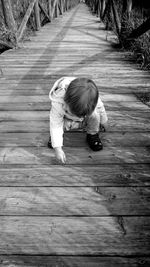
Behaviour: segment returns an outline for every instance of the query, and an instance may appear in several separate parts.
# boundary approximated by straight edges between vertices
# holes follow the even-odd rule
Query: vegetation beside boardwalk
[[[117,37],[118,41],[115,45],[120,49],[127,52],[128,59],[132,60],[137,64],[140,69],[150,70],[150,3],[145,0],[142,1],[138,0],[86,0],[87,5],[89,6],[93,13],[100,17],[100,20],[104,22],[107,31],[114,31]],[[141,92],[135,95],[146,105],[150,106],[150,92]]]
[[[137,0],[86,0],[86,3],[89,5],[93,12],[97,14],[106,26],[106,30],[113,30],[118,38],[119,46],[123,49],[127,50],[132,57],[138,64],[141,68],[146,69],[150,69],[150,3],[145,0],[141,1]],[[144,26],[144,21],[146,23]]]
[[[137,38],[133,39],[128,39],[129,34],[131,34],[133,30],[138,28],[143,22],[147,20],[150,15],[150,10],[139,5],[134,4],[131,9],[129,17],[127,13],[124,14],[123,18],[121,18],[122,14],[121,10],[123,9],[122,5],[123,5],[121,0],[117,0],[116,2],[119,16],[124,22],[124,27],[118,37],[119,41],[120,40],[122,47],[126,49],[132,53],[133,57],[141,68],[150,69],[150,32],[149,30],[144,33]],[[115,30],[115,28],[113,24],[111,29]]]
[[[5,50],[15,46],[16,42],[15,37],[15,32],[14,32],[12,28],[11,30],[5,21],[4,15],[4,11],[2,6],[2,2],[0,0],[0,48],[1,52],[5,51]],[[11,5],[12,11],[17,28],[18,28],[27,10],[30,0],[13,0],[12,2],[11,0]],[[24,36],[27,36],[35,30],[35,23],[33,13],[32,13],[28,21],[26,29]]]
[[[79,3],[79,0],[1,0],[0,3],[0,53],[8,49],[15,47],[22,38],[23,40],[29,36],[35,32],[33,31],[39,30],[43,25],[62,14],[74,6]]]

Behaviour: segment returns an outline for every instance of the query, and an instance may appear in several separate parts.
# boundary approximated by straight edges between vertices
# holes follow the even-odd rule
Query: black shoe
[[[103,144],[101,142],[100,137],[99,139],[99,134],[97,133],[95,134],[87,134],[86,140],[90,148],[94,151],[99,151],[103,149]]]
[[[54,148],[52,147],[51,138],[49,136],[49,139],[48,144],[47,144],[50,149]]]

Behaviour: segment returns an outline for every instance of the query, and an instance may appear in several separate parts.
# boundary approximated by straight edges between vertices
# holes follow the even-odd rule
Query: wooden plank
[[[101,90],[99,90],[100,97],[101,97],[103,101],[110,102],[112,101],[117,102],[140,102],[135,95],[131,93],[127,94],[128,93],[123,94],[117,93],[111,93],[105,92]],[[12,103],[21,102],[28,102],[25,96],[21,95],[19,97],[17,89],[15,93],[15,89],[15,87],[13,91],[10,91],[10,95],[6,96],[8,95],[1,96],[0,101],[0,103],[8,103],[12,101]],[[30,93],[29,100],[36,102],[40,101],[45,102],[49,102],[49,100],[48,95],[49,91],[45,92],[47,93],[41,97],[42,96],[38,95],[38,89],[35,95],[35,91],[32,95]],[[50,84],[48,89],[50,90]],[[15,94],[15,97],[13,97],[14,95]],[[134,104],[132,103],[131,103],[132,105]],[[44,88],[43,89],[44,91]]]
[[[24,48],[11,51],[2,55],[0,64],[3,70],[3,74],[0,78],[0,183],[0,234],[1,238],[0,249],[0,254],[4,254],[0,264],[18,266],[36,265],[43,266],[75,266],[138,266],[142,264],[149,265],[149,258],[143,256],[149,256],[149,208],[150,162],[149,158],[150,128],[148,107],[142,104],[129,93],[137,91],[149,91],[150,81],[148,73],[139,70],[125,59],[125,54],[111,49],[106,37],[102,24],[96,23],[98,19],[90,15],[81,8],[74,18],[75,11],[66,13],[63,19],[59,19],[44,28],[28,42],[24,43]],[[69,73],[73,75],[85,75],[93,79],[98,85],[108,113],[110,126],[107,132],[101,134],[104,145],[104,150],[97,153],[91,152],[85,142],[85,133],[65,133],[65,150],[68,162],[64,167],[55,160],[53,150],[46,148],[49,135],[49,108],[48,93],[55,80]],[[61,255],[77,255],[74,257],[67,257]],[[57,254],[57,257],[45,256]],[[142,257],[143,261],[135,256]]]
[[[130,76],[128,75],[121,77],[122,75],[119,76],[115,74],[110,76],[106,75],[108,74],[106,72],[105,75],[102,75],[102,73],[98,72],[91,76],[90,75],[94,70],[92,69],[88,70],[90,71],[88,72],[87,71],[86,69],[81,72],[80,70],[73,70],[72,68],[68,67],[65,68],[63,73],[61,66],[56,69],[57,77],[56,79],[60,78],[58,77],[68,76],[68,72],[70,72],[71,75],[69,76],[80,77],[87,77],[87,72],[89,75],[91,79],[93,76],[93,80],[99,79],[102,79],[101,84],[102,87],[104,85],[111,86],[113,82],[116,83],[120,83],[120,85],[124,85],[126,84],[130,86],[132,86],[132,84],[141,84],[150,85],[149,80],[149,76],[143,77],[145,78],[140,78],[138,75],[134,77],[132,81],[130,80]],[[39,74],[36,70],[35,72],[31,70],[30,73],[31,74],[27,73],[22,72],[22,73],[17,72],[8,74],[6,70],[4,73],[5,77],[5,79],[14,80],[21,80],[25,81],[28,80],[32,80],[32,83],[37,84],[36,80],[37,81],[39,79],[45,79],[45,77],[49,81],[51,77],[54,73],[54,69],[50,70],[50,72],[47,68],[45,71],[45,74],[39,71]],[[137,78],[137,82],[136,80]]]
[[[29,93],[25,91],[26,92],[21,91],[21,94],[18,90],[16,93],[16,97],[10,97],[10,93],[9,91],[7,98],[1,91],[2,96],[0,98],[0,111],[26,111],[24,110],[33,111],[49,111],[50,109],[50,102],[48,99],[48,91],[46,96],[44,95],[29,95],[33,92],[30,91]],[[134,101],[124,101],[118,102],[120,101],[115,101],[115,95],[114,97],[114,101],[105,101],[104,106],[105,104],[105,109],[111,111],[119,111],[117,110],[124,111],[138,111],[138,113],[144,111],[149,111],[149,109],[148,105],[144,105],[140,100]],[[18,96],[19,92],[20,94],[20,96]],[[3,92],[6,94],[6,91]],[[28,94],[28,98],[26,97]],[[4,101],[1,100],[4,99]]]
[[[60,55],[59,60],[57,59],[55,55],[51,56],[50,57],[47,53],[42,56],[39,50],[39,54],[35,54],[33,57],[33,55],[28,53],[28,56],[30,56],[29,60],[28,57],[24,55],[20,55],[20,57],[11,57],[6,59],[8,60],[2,59],[0,61],[0,67],[5,69],[3,70],[7,70],[11,71],[14,65],[14,69],[19,70],[19,67],[23,70],[27,72],[28,71],[32,68],[38,71],[44,67],[44,69],[51,68],[56,65],[56,67],[58,67],[60,62],[60,66],[63,67],[63,66],[67,67],[67,66],[76,68],[94,68],[94,64],[95,65],[97,72],[99,67],[102,73],[109,71],[111,75],[111,71],[114,75],[115,73],[115,69],[117,69],[116,75],[118,72],[123,75],[127,73],[129,76],[130,72],[133,76],[137,76],[141,77],[141,79],[148,76],[147,72],[143,72],[139,69],[137,68],[133,68],[131,64],[130,63],[122,64],[120,62],[116,63],[110,59],[110,65],[109,63],[109,59],[104,63],[104,67],[101,62],[100,64],[98,60],[94,59],[95,55],[88,57],[85,55],[81,55],[75,52],[76,56],[77,57],[71,56],[70,61],[66,59],[63,50]],[[66,50],[71,48],[67,45],[63,47],[65,48],[66,46]],[[42,45],[40,49],[41,50],[42,49]],[[26,53],[26,51],[23,52]],[[85,49],[86,51],[86,46]],[[53,53],[55,52],[54,50]],[[88,63],[88,67],[87,66]]]
[[[48,111],[47,113],[47,119],[46,121],[43,117],[43,120],[18,120],[14,119],[16,118],[9,120],[10,121],[1,118],[0,121],[0,132],[20,132],[24,133],[28,132],[49,133],[49,128]],[[117,116],[113,119],[114,118],[109,118],[109,127],[107,131],[108,132],[141,132],[146,133],[144,132],[149,132],[150,130],[149,120],[147,119],[139,118],[131,120],[133,119],[126,120],[128,119],[123,117],[123,120],[122,118],[118,116],[117,118]]]
[[[1,120],[0,127],[0,131],[3,132],[49,132],[49,112],[39,112],[41,111],[35,112],[31,111],[31,112],[32,113],[23,111],[21,112],[11,112],[3,113],[1,110],[0,122]],[[150,127],[148,115],[145,111],[139,114],[138,115],[138,111],[134,118],[134,114],[128,113],[127,115],[125,111],[123,115],[123,110],[120,114],[112,111],[113,112],[107,112],[108,114],[109,121],[108,132],[114,132],[118,131],[125,132],[145,132],[150,131]],[[141,117],[137,117],[140,116],[141,114]]]
[[[49,256],[41,255],[43,256],[27,255],[26,256],[20,255],[15,255],[17,256],[11,255],[7,255],[3,256],[0,256],[0,260],[1,264],[4,264],[2,266],[8,267],[12,266],[15,267],[20,266],[18,267],[36,266],[40,266],[45,267],[49,266],[53,267],[55,266],[59,267],[66,266],[72,267],[76,266],[85,267],[85,266],[92,267],[109,267],[107,266],[116,267],[114,266],[121,267],[125,267],[134,266],[132,267],[149,266],[150,264],[150,258],[148,257],[135,257],[107,256],[71,256]]]
[[[126,147],[128,148],[120,147],[104,147],[103,151],[94,152],[87,147],[85,148],[73,148],[63,147],[67,157],[67,165],[96,165],[108,164],[139,163],[150,163],[149,151],[149,147],[143,148],[145,147]],[[5,147],[1,149],[0,154],[0,166],[9,165],[14,165],[19,164],[23,165],[30,164],[42,166],[52,164],[59,165],[54,155],[54,151],[45,147],[37,148],[39,147],[17,147],[10,144],[10,147]]]
[[[0,216],[8,215],[17,216],[65,216],[108,216],[113,215],[117,216],[126,215],[139,215],[137,216],[145,215],[143,216],[150,215],[150,205],[149,197],[150,189],[147,187],[139,187],[141,188],[133,187],[95,187],[38,187],[19,187],[15,188],[5,187],[0,188]]]
[[[13,92],[15,91],[17,95],[17,96],[28,95],[34,96],[35,94],[35,89],[36,91],[36,95],[48,95],[48,93],[50,89],[55,81],[56,80],[51,80],[44,83],[41,81],[36,80],[36,84],[29,80],[27,81],[21,81],[17,83],[15,80],[11,80],[10,79],[9,84],[7,80],[3,81],[5,80],[0,79],[0,94],[1,96],[10,95],[12,91]],[[108,86],[102,84],[100,88],[100,86],[98,86],[99,91],[103,93],[105,92],[107,94],[118,94],[118,91],[120,95],[123,94],[132,94],[140,92],[149,92],[149,86],[147,85],[142,84],[134,85],[121,86],[120,84],[119,88],[116,84]]]
[[[64,76],[68,76],[68,75],[67,71],[63,72],[62,71],[55,74],[54,73],[50,73],[47,75],[27,75],[21,76],[16,74],[16,75],[9,76],[3,75],[0,79],[0,83],[3,84],[9,84],[11,80],[12,85],[13,84],[30,84],[36,86],[42,84],[40,85],[47,84],[53,84],[59,78]],[[117,86],[117,88],[128,86],[133,87],[146,87],[150,85],[149,78],[149,76],[144,78],[138,77],[135,79],[129,77],[123,78],[121,80],[120,76],[112,77],[108,78],[103,76],[104,77],[101,77],[95,74],[86,73],[85,76],[86,77],[93,79],[96,83],[97,80],[98,82],[101,86],[102,89],[104,85],[104,88],[113,87],[113,88]],[[77,75],[80,77],[83,75],[79,74]],[[71,73],[71,75],[76,75],[72,73]],[[37,78],[34,81],[33,78]]]
[[[61,255],[112,255],[133,256],[131,255],[145,256],[149,256],[149,251],[150,239],[148,234],[150,226],[150,216],[145,217],[140,216],[124,217],[121,216],[117,217],[72,217],[64,218],[62,217],[34,216],[29,217],[5,216],[1,217],[0,232],[1,237],[0,250],[0,254],[23,254],[38,255],[36,254]]]
[[[25,47],[24,45],[20,51],[19,50],[15,56],[16,59],[22,57],[22,56],[27,59],[29,55],[31,55],[31,59],[40,56],[40,59],[50,59],[54,58],[57,55],[52,53],[57,51],[58,55],[64,56],[66,52],[68,56],[70,52],[73,56],[77,55],[79,58],[79,54],[81,57],[86,56],[87,58],[87,52],[89,52],[88,57],[88,59],[91,57],[102,56],[101,60],[105,59],[110,60],[115,58],[115,59],[120,61],[121,59],[121,54],[117,52],[113,52],[113,50],[109,50],[109,54],[107,49],[111,47],[110,46],[107,41],[105,41],[101,43],[99,43],[99,47],[94,48],[94,52],[92,49],[92,46],[87,49],[86,50],[84,44],[82,47],[80,44],[81,50],[77,49],[76,47],[72,46],[72,49],[68,50],[67,51],[67,47],[59,47],[62,49],[57,49],[55,48],[55,44],[59,41],[57,34],[61,34],[62,29],[65,30],[62,26],[60,29],[60,23],[57,28],[56,27],[52,33],[51,31],[52,35],[54,33],[52,41],[54,45],[52,48],[49,43],[45,50],[44,46],[43,49],[36,47]],[[10,56],[10,58],[14,58],[14,50],[7,52]],[[100,47],[103,51],[103,55],[101,55],[100,51]],[[49,28],[46,33],[46,31],[45,30],[45,35],[49,33]],[[123,57],[122,58],[124,61],[124,55],[122,52]],[[103,35],[102,38],[106,38]],[[55,36],[58,39],[54,39]],[[59,36],[60,39],[62,37],[60,36]],[[77,36],[73,36],[74,38]],[[139,72],[141,72],[140,69]],[[65,29],[65,24],[64,27]]]
[[[78,60],[69,61],[63,58],[59,61],[55,61],[53,57],[51,61],[44,65],[46,66],[41,66],[39,60],[35,61],[34,64],[25,63],[25,58],[22,63],[20,61],[20,64],[16,64],[14,61],[13,64],[9,61],[6,66],[3,61],[1,65],[1,66],[7,75],[12,74],[16,72],[20,73],[24,72],[25,75],[27,73],[26,72],[30,71],[31,67],[37,73],[41,71],[43,72],[43,67],[51,71],[54,66],[57,68],[69,67],[75,69],[75,67],[79,67],[82,69],[86,68],[87,70],[88,71],[94,68],[97,72],[99,67],[100,69],[102,74],[108,74],[109,72],[109,75],[120,74],[122,77],[132,75],[133,77],[138,75],[142,78],[148,75],[147,72],[141,72],[140,70],[132,68],[131,67],[130,65],[123,66],[118,64],[106,63],[103,65],[98,62],[96,62],[84,57],[84,59],[80,58],[80,61]],[[67,43],[66,48],[67,49],[68,48],[69,50],[69,46]],[[88,62],[88,66],[87,68],[87,64]],[[65,47],[65,45],[62,46]],[[42,60],[41,58],[40,61]]]
[[[54,69],[53,69],[55,66],[55,71],[58,72],[58,76],[60,71],[63,77],[63,74],[62,69],[64,68],[66,74],[67,70],[75,73],[72,75],[77,75],[87,76],[88,72],[90,74],[94,69],[96,75],[98,74],[98,70],[100,71],[99,75],[104,78],[107,77],[112,79],[112,78],[116,77],[124,80],[126,78],[130,79],[131,74],[133,77],[131,78],[135,79],[141,77],[141,80],[147,79],[149,77],[145,74],[146,75],[140,75],[140,73],[133,71],[126,69],[122,71],[120,71],[119,67],[115,66],[113,70],[112,68],[106,66],[104,70],[103,71],[101,70],[105,67],[95,66],[91,66],[87,68],[82,62],[77,63],[79,62],[74,63],[74,65],[70,65],[68,62],[64,62],[64,64],[53,64],[45,66],[42,66],[38,67],[38,65],[36,67],[32,66],[25,66],[6,68],[8,67],[2,67],[3,73],[6,75],[4,76],[10,78],[13,76],[20,75],[20,77],[27,76],[32,78],[33,75],[37,76],[42,74],[45,68],[45,74],[49,73],[53,74]],[[29,73],[32,68],[32,77]],[[86,73],[87,70],[87,75]]]
[[[106,166],[105,165],[79,166],[71,165],[71,176],[70,173],[70,166],[65,165],[65,166],[58,165],[57,167],[52,165],[39,166],[31,164],[23,166],[19,165],[18,167],[14,166],[2,165],[0,169],[0,186],[7,186],[14,187],[21,186],[19,187],[35,186],[43,186],[68,186],[99,186],[103,187],[108,186],[120,186],[129,187],[136,186],[141,187],[146,186],[150,186],[150,164],[120,164],[114,165],[110,164]]]
[[[102,67],[103,65],[103,64],[99,59],[98,55],[93,55],[93,57],[88,57],[84,55],[82,56],[72,54],[71,53],[70,58],[65,58],[62,53],[59,58],[49,54],[47,60],[44,54],[42,57],[43,58],[39,58],[35,55],[33,53],[29,59],[25,54],[20,55],[18,58],[18,54],[11,55],[10,53],[8,57],[8,54],[6,58],[5,53],[1,55],[0,60],[0,65],[3,67],[8,67],[9,64],[9,68],[13,66],[17,67],[22,66],[32,66],[36,67],[35,64],[37,61],[38,65],[36,66],[40,67],[40,62],[42,66],[42,64],[46,64],[46,63],[50,65],[56,63],[56,66],[59,62],[62,66],[63,63],[71,63],[69,64],[83,62],[81,61],[86,60],[91,64],[95,64],[98,66]],[[142,71],[135,65],[129,60],[125,59],[121,59],[117,57],[118,58],[106,58],[104,62],[104,66],[110,68],[115,66],[119,68],[131,70],[133,73],[133,69],[134,70],[139,73],[142,74]],[[52,40],[48,40],[47,36],[45,40],[44,35],[42,40],[36,36],[36,39],[30,39],[32,42],[36,44],[37,40],[39,44],[50,44],[48,43]],[[85,38],[82,42],[79,37],[79,40],[75,41],[83,45],[83,42],[88,41],[89,44],[93,45],[95,42],[89,42],[89,40]],[[66,43],[71,42],[72,44],[73,40],[72,42],[67,40]],[[71,39],[74,37],[72,35]],[[76,35],[75,37],[78,38]],[[39,53],[40,55],[40,50]]]
[[[122,119],[130,123],[130,121],[134,123],[139,121],[144,123],[149,123],[150,111],[150,109],[145,109],[147,110],[137,111],[139,110],[133,111],[127,111],[129,112],[123,110],[113,111],[108,110],[107,115],[108,113],[108,117],[111,123],[114,123],[115,120],[117,125],[118,121]],[[3,120],[7,121],[16,120],[16,121],[20,120],[24,121],[23,120],[31,121],[31,120],[35,121],[39,121],[43,120],[48,122],[49,118],[49,112],[47,111],[34,111],[30,110],[32,111],[21,111],[23,112],[17,111],[1,111],[0,114],[0,120],[3,121]]]
[[[81,77],[83,76],[91,78],[94,80],[98,79],[98,77],[101,81],[101,86],[110,86],[120,84],[120,86],[134,86],[138,84],[138,86],[143,85],[141,86],[145,85],[145,87],[150,85],[149,80],[149,76],[142,79],[139,77],[138,76],[131,80],[130,77],[127,77],[121,78],[116,75],[116,76],[107,77],[99,74],[98,73],[93,75],[87,75],[87,72],[82,73],[82,75],[80,71],[72,72],[71,70],[71,76],[76,76]],[[13,75],[4,75],[6,76],[1,78],[3,84],[6,79],[7,79],[10,81],[12,81],[12,83],[17,80],[19,85],[19,80],[22,84],[23,81],[25,83],[29,81],[29,83],[36,85],[40,84],[38,82],[39,79],[43,80],[44,83],[48,82],[50,82],[51,77],[54,77],[54,72],[49,73],[48,71],[47,73],[43,74],[39,74],[35,75],[31,74],[25,75],[21,75],[17,74]],[[63,72],[62,70],[58,71],[56,78],[57,79],[64,76],[68,76],[68,71],[70,71],[70,69],[68,68]]]
[[[60,57],[55,57],[50,53],[46,59],[45,53],[40,59],[36,54],[34,54],[30,53],[31,57],[29,59],[28,57],[23,51],[24,47],[22,47],[21,51],[17,51],[17,53],[14,53],[14,50],[10,50],[9,52],[1,54],[0,58],[0,62],[1,66],[8,66],[8,62],[10,64],[9,68],[12,64],[18,65],[21,64],[22,66],[25,62],[25,64],[34,65],[34,67],[37,60],[38,62],[51,64],[51,62],[56,63],[60,62],[62,65],[62,59],[64,63],[65,62],[73,63],[74,62],[81,62],[81,60],[83,60],[87,59],[89,63],[97,64],[101,67],[104,63],[104,66],[108,66],[108,67],[113,65],[122,67],[123,69],[128,67],[132,70],[138,70],[141,74],[143,71],[139,69],[137,65],[133,64],[133,62],[130,58],[126,58],[124,52],[121,54],[118,52],[116,52],[115,57],[110,56],[112,52],[114,55],[114,51],[109,51],[111,52],[106,55],[106,51],[103,55],[98,54],[94,54],[93,57],[87,57],[87,55],[80,55],[72,53],[70,54],[70,58],[66,58],[65,59],[63,51],[60,55]],[[91,46],[96,43],[96,39],[93,39],[89,41],[89,37],[84,36],[84,40],[81,40],[80,36],[76,35],[70,35],[70,40],[67,39],[66,41],[62,40],[62,41],[67,43],[69,42],[73,43],[77,42],[81,44],[85,44],[85,40],[86,41],[91,44]],[[43,35],[42,33],[42,40],[40,35],[38,38],[39,33],[36,33],[36,36],[30,36],[30,40],[34,43],[38,42],[40,44],[46,43],[47,44],[53,40],[49,39],[54,37],[50,35],[45,37],[44,33]],[[102,62],[98,59],[101,59],[101,55],[103,57],[106,56],[104,62]],[[39,50],[39,56],[40,54],[40,48]],[[75,37],[76,41],[72,39],[74,39]],[[100,45],[99,40],[98,43]],[[56,40],[55,43],[57,43]],[[52,49],[54,49],[53,46]],[[52,28],[52,23],[51,26]],[[56,28],[55,31],[57,30]],[[54,44],[54,39],[53,42]],[[119,53],[119,58],[118,56]]]
[[[22,59],[22,64],[21,62],[17,64],[16,61],[18,60],[14,60],[14,62],[10,61],[4,64],[4,62],[0,65],[3,70],[8,73],[12,71],[17,72],[23,72],[24,70],[25,73],[31,69],[31,67],[34,71],[35,72],[39,73],[37,72],[43,71],[43,68],[47,68],[50,72],[55,65],[56,68],[61,67],[69,67],[73,67],[73,64],[77,66],[77,65],[81,67],[82,68],[87,68],[86,63],[90,64],[90,69],[94,68],[94,64],[92,64],[92,60],[86,58],[80,59],[80,61],[79,62],[76,58],[71,60],[71,62],[62,58],[62,60],[57,61],[53,59],[46,63],[43,58],[43,60],[38,60],[25,62],[28,60]],[[126,66],[122,66],[121,64],[114,64],[110,62],[110,65],[108,61],[108,63],[103,65],[96,62],[95,63],[94,61],[96,70],[97,70],[98,67],[100,69],[102,73],[110,71],[112,74],[116,72],[122,75],[125,73],[127,74],[138,75],[142,78],[146,76],[147,78],[147,75],[142,73],[138,70],[131,68],[131,66],[126,64]],[[68,48],[69,50],[69,46],[67,46]]]
[[[43,88],[43,90],[45,94],[42,96],[38,94],[38,89],[36,93],[36,88],[29,93],[28,98],[25,96],[28,94],[28,90],[27,92],[22,90],[22,95],[18,95],[18,90],[15,90],[9,91],[9,95],[5,95],[1,96],[0,100],[0,104],[6,103],[10,103],[25,102],[29,103],[29,101],[38,103],[39,102],[46,103],[50,104],[50,101],[48,95],[51,87],[49,85],[49,90],[45,90],[45,88]],[[105,92],[100,90],[100,92],[99,93],[102,100],[110,105],[112,104],[112,105],[114,104],[110,102],[115,102],[116,104],[121,106],[121,103],[123,106],[127,105],[134,108],[135,105],[140,105],[140,108],[145,108],[149,109],[138,100],[136,96],[130,93],[131,94],[107,93]]]
[[[145,77],[145,79],[137,77],[131,81],[129,77],[118,77],[112,76],[107,78],[106,76],[100,77],[101,81],[100,83],[98,80],[98,76],[96,73],[92,76],[93,75],[88,75],[85,73],[81,74],[81,71],[80,73],[74,72],[69,68],[71,67],[66,67],[66,71],[64,73],[60,70],[58,68],[57,75],[58,76],[54,76],[52,70],[50,73],[47,69],[45,72],[45,75],[40,75],[43,73],[22,76],[22,75],[18,76],[16,75],[8,76],[6,75],[0,78],[0,84],[6,84],[7,88],[8,80],[12,82],[10,86],[11,89],[14,84],[20,86],[21,83],[24,87],[24,84],[29,84],[33,90],[32,86],[34,85],[36,87],[37,85],[41,86],[45,84],[47,87],[49,84],[49,88],[51,88],[51,86],[55,81],[61,77],[66,76],[68,76],[67,72],[67,68],[71,73],[70,77],[71,76],[78,77],[86,77],[94,80],[97,85],[102,91],[105,89],[111,93],[114,93],[110,90],[111,88],[117,92],[118,94],[119,90],[123,89],[124,91],[123,93],[130,93],[138,91],[142,92],[142,88],[145,89],[149,89],[150,84],[148,80],[148,77]],[[120,85],[119,87],[117,83],[121,84]],[[38,83],[39,81],[40,79],[40,84]],[[33,82],[33,78],[35,79]],[[138,80],[136,83],[136,79]],[[126,92],[125,90],[126,88],[127,90]],[[20,89],[19,86],[18,89]]]
[[[150,132],[137,132],[139,133],[133,132],[100,132],[100,137],[105,148],[106,147],[115,146],[128,147],[132,146],[137,147],[144,147],[150,146]],[[0,147],[8,147],[11,145],[10,144],[14,146],[31,147],[46,147],[49,138],[49,134],[47,133],[41,132],[43,133],[32,132],[20,133],[22,132],[11,133],[7,132],[3,133],[3,131],[0,136]],[[86,140],[86,133],[84,132],[77,132],[72,131],[68,132],[65,132],[64,137],[64,146],[67,147],[87,147]]]

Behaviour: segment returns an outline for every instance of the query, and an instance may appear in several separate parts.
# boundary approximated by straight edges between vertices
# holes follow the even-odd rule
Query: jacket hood
[[[49,93],[49,98],[52,102],[53,101],[60,103],[64,103],[64,96],[66,91],[68,87],[72,80],[73,81],[77,77],[63,77],[61,78],[55,82]]]

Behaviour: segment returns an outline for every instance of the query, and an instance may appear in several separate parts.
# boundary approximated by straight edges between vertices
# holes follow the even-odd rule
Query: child
[[[89,146],[93,151],[97,151],[102,150],[103,146],[99,137],[99,132],[100,126],[106,127],[107,121],[107,115],[103,104],[99,96],[97,87],[93,81],[87,78],[63,77],[55,82],[51,90],[50,89],[49,97],[51,101],[50,118],[50,139],[48,143],[48,147],[54,148],[55,154],[57,159],[62,163],[66,163],[66,157],[64,152],[62,148],[63,146],[63,136],[64,130],[68,130],[73,129],[82,128],[86,127],[87,135],[86,140]]]

